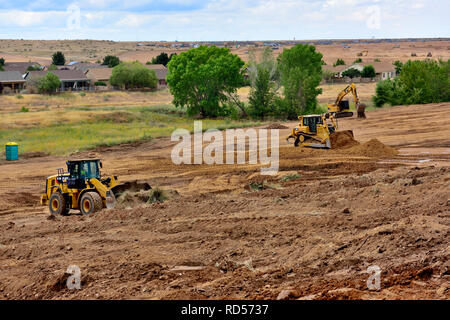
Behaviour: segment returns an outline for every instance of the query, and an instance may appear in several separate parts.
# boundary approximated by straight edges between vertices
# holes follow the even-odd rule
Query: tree
[[[354,63],[362,63],[362,58],[359,58],[355,60]]]
[[[393,64],[396,68],[396,73],[398,76],[401,72],[403,65],[404,64],[400,61],[398,60],[393,63]]]
[[[55,92],[60,86],[60,81],[57,75],[54,74],[50,72],[48,72],[44,77],[40,78],[37,82],[38,91],[41,93],[45,93],[50,94]]]
[[[57,65],[55,66],[60,66],[65,65],[66,61],[64,54],[62,52],[58,51],[59,52],[54,53],[52,57],[52,64]]]
[[[2,56],[2,58],[0,58],[0,66],[4,66],[5,64],[5,60]]]
[[[110,55],[109,55],[105,57],[104,57],[102,65],[106,65],[110,68],[112,68],[120,64],[120,59],[118,57]]]
[[[227,114],[227,103],[234,99],[232,96],[243,83],[244,63],[237,55],[231,54],[229,49],[224,48],[200,46],[174,56],[168,65],[169,69],[169,73],[167,79],[173,97],[173,104],[178,107],[182,107],[186,106],[188,114],[193,115],[199,115],[203,117],[214,117]]]
[[[341,65],[345,65],[345,61],[342,59],[338,58],[337,61],[332,65],[335,67]]]
[[[352,79],[356,77],[360,77],[361,76],[361,72],[358,69],[352,68],[348,69],[341,73],[343,77],[350,77]]]
[[[122,62],[117,66],[113,68],[112,74],[110,80],[111,85],[116,86],[127,89],[138,88],[157,88],[157,79],[155,71],[147,68],[138,62],[136,61],[134,62]]]
[[[318,87],[322,79],[322,54],[316,51],[314,46],[300,44],[292,48],[284,50],[279,57],[280,72],[281,78],[281,83],[284,87],[284,102],[280,103],[281,109],[277,111],[289,119],[296,119],[298,115],[306,112],[315,110],[317,106],[317,96],[323,91]]]
[[[375,67],[374,69],[373,65],[367,65],[366,67],[365,65],[362,71],[361,76],[365,78],[375,78],[376,74]]]
[[[52,64],[48,67],[49,72],[50,71],[58,70],[58,67],[56,65]]]
[[[248,110],[250,115],[253,117],[263,119],[267,115],[274,113],[274,99],[276,92],[280,87],[277,61],[274,59],[271,48],[267,48],[262,52],[259,63],[257,60],[253,52],[250,55],[250,61],[247,69],[249,74],[251,88],[249,98],[249,106]]]

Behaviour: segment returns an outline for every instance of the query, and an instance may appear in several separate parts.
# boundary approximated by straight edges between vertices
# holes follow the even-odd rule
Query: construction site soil
[[[48,208],[39,206],[39,198],[45,184],[45,178],[65,166],[65,157],[49,157],[44,149],[41,154],[28,155],[15,162],[0,161],[0,299],[338,299],[450,299],[450,242],[450,103],[395,107],[366,112],[368,119],[339,119],[340,131],[353,130],[355,140],[345,133],[336,137],[332,150],[295,148],[284,141],[294,123],[277,124],[273,127],[286,126],[280,132],[279,173],[275,176],[261,176],[260,165],[176,165],[171,162],[171,150],[176,143],[167,138],[97,149],[74,156],[103,158],[104,175],[117,175],[121,181],[143,181],[166,191],[168,199],[161,203],[138,203],[85,216],[73,211],[70,216],[49,216]],[[81,273],[81,290],[68,290],[66,269],[72,265],[79,266]],[[368,290],[369,265],[381,268],[381,286],[379,290]]]

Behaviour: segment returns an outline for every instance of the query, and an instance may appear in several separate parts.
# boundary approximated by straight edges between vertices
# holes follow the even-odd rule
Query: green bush
[[[156,88],[158,82],[155,71],[147,68],[138,62],[136,61],[134,62],[122,62],[117,66],[113,68],[112,75],[110,79],[110,83],[115,86],[118,86],[126,89],[141,88]]]
[[[365,65],[362,71],[361,76],[365,78],[375,78],[376,74],[375,68],[371,65],[367,65],[366,67]]]
[[[23,96],[20,94],[15,97],[18,99],[23,99]]]
[[[107,86],[107,83],[103,81],[96,81],[94,84],[94,86]]]
[[[359,58],[355,60],[354,63],[362,63],[363,62],[362,58]]]
[[[20,112],[29,112],[29,109],[24,106],[22,106]]]
[[[49,94],[53,93],[59,88],[61,84],[59,78],[54,74],[50,72],[48,72],[45,76],[39,79],[38,84],[38,91],[41,93],[45,93]]]
[[[83,97],[87,95],[85,94],[87,93],[81,92],[80,91],[79,96]]]
[[[361,72],[357,69],[353,68],[349,68],[351,69],[345,70],[346,71],[342,72],[342,76],[344,77],[348,77],[352,78],[352,79],[356,77],[360,77],[361,76]]]

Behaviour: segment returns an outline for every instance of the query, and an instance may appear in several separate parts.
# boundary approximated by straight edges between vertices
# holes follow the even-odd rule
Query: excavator
[[[345,96],[351,92],[353,95],[358,118],[366,118],[365,114],[365,110],[366,106],[363,104],[361,104],[358,96],[356,87],[354,83],[352,83],[339,93],[337,98],[334,104],[328,104],[328,113],[332,115],[335,118],[344,118],[353,116],[353,112],[350,111],[350,105],[348,100],[343,100]]]

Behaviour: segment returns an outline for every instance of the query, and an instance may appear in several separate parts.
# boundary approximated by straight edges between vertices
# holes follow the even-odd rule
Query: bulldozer
[[[287,138],[287,141],[294,138],[294,146],[297,147],[300,145],[313,148],[323,148],[330,149],[331,147],[330,135],[336,132],[337,128],[337,123],[332,115],[327,113],[328,114],[316,115],[306,115],[298,117],[299,121],[298,127],[294,128],[291,133]],[[330,123],[327,122],[329,119]]]
[[[366,106],[363,104],[361,104],[358,96],[356,87],[354,83],[352,83],[339,93],[337,98],[334,104],[328,104],[328,113],[332,115],[335,119],[340,118],[353,117],[353,113],[350,109],[350,105],[348,100],[343,100],[346,95],[351,92],[353,95],[358,118],[366,119],[365,110]]]
[[[41,196],[41,205],[48,205],[51,215],[68,215],[71,209],[78,210],[84,215],[88,215],[106,208],[114,208],[116,197],[131,188],[147,190],[152,188],[146,183],[139,184],[136,182],[132,183],[120,184],[117,176],[105,177],[102,180],[100,170],[103,166],[100,159],[87,159],[83,160],[70,160],[66,162],[67,166],[67,173],[62,168],[57,170],[59,174],[47,177],[44,192]]]

